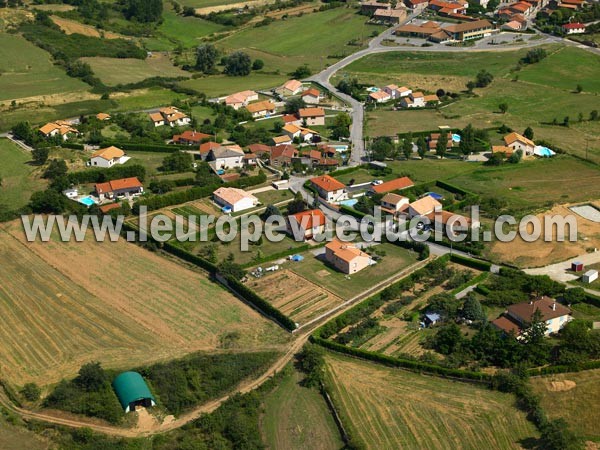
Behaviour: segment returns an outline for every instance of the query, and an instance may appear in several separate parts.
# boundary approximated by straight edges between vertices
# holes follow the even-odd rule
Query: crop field
[[[109,39],[117,39],[122,38],[127,39],[127,37],[122,35],[107,31],[97,29],[93,26],[84,24],[75,20],[71,20],[56,16],[51,16],[52,21],[57,25],[67,34],[79,34],[87,36]]]
[[[590,405],[598,405],[600,401],[600,370],[588,370],[583,372],[562,374],[540,377],[535,377],[530,380],[535,392],[541,397],[541,404],[544,410],[551,419],[562,418],[566,420],[573,431],[595,442],[600,442],[600,432],[598,425],[600,418],[600,410]]]
[[[287,269],[264,275],[261,279],[252,279],[247,285],[271,303],[282,312],[299,324],[303,324],[331,310],[342,303],[342,299],[326,289],[301,277],[290,270]],[[300,263],[288,263],[292,264],[302,264]]]
[[[45,450],[51,448],[51,444],[50,441],[33,432],[28,430],[23,426],[14,425],[10,424],[0,416],[0,448],[5,449],[25,448],[29,450]]]
[[[20,384],[30,381],[47,384],[75,374],[81,364],[93,360],[101,361],[106,367],[122,367],[181,356],[193,351],[220,348],[220,337],[236,331],[240,336],[234,345],[241,349],[276,347],[286,341],[285,333],[208,279],[205,275],[124,241],[97,243],[90,236],[83,242],[25,242],[20,223],[12,222],[0,235],[0,257],[4,262],[0,286],[0,356],[3,361],[3,376],[14,383]]]
[[[465,85],[483,67],[496,77],[490,86],[475,90],[476,96],[462,99],[443,107],[439,110],[403,111],[392,111],[383,107],[367,114],[367,136],[391,135],[400,132],[434,129],[440,124],[461,128],[470,123],[479,128],[495,127],[505,124],[520,132],[530,125],[535,130],[535,139],[543,139],[574,154],[600,162],[600,121],[588,122],[589,114],[596,107],[600,86],[594,71],[599,61],[598,56],[577,48],[553,46],[548,48],[549,56],[540,63],[525,66],[522,70],[511,75],[510,71],[524,55],[524,50],[501,52],[476,52],[459,54],[423,53],[406,52],[371,55],[354,62],[338,74],[338,79],[343,76],[355,76],[364,83],[380,85],[392,82],[418,89],[434,91],[440,88],[454,92],[465,90]],[[555,118],[561,124],[565,116],[569,116],[570,127],[551,125]],[[499,112],[498,105],[504,102],[510,107],[504,115]],[[579,94],[574,92],[577,83],[582,85],[584,91]],[[564,77],[564,70],[572,71],[573,77]],[[580,113],[584,121],[579,122]]]
[[[522,448],[521,441],[537,437],[534,425],[527,421],[525,414],[514,408],[515,399],[512,395],[492,391],[475,385],[422,375],[330,354],[326,358],[326,382],[337,409],[353,437],[366,448],[379,449],[409,448],[414,449],[515,449]]]
[[[0,204],[12,210],[25,206],[29,201],[31,194],[35,191],[43,189],[47,182],[40,177],[40,171],[37,167],[30,165],[31,159],[31,155],[6,138],[0,138],[0,157],[3,162],[0,166],[0,177],[2,180],[0,187]]]
[[[321,69],[332,62],[358,50],[366,41],[374,31],[383,31],[383,27],[366,24],[366,16],[358,15],[355,9],[337,8],[328,11],[306,14],[301,17],[291,17],[286,20],[278,20],[266,26],[257,28],[251,27],[234,34],[219,41],[218,46],[228,51],[236,49],[252,51],[252,57],[262,58],[265,63],[265,71],[279,69],[283,72],[290,72],[300,65],[307,63],[312,70]],[[348,45],[354,39],[359,45]]]
[[[96,76],[109,86],[120,84],[136,83],[145,79],[158,76],[165,77],[189,77],[190,73],[175,67],[167,56],[163,54],[158,53],[144,60],[129,58],[121,59],[98,57],[81,58],[82,60],[90,65]]]
[[[416,254],[393,244],[386,244],[377,245],[378,250],[385,250],[386,256],[375,265],[368,267],[357,273],[349,276],[326,264],[324,260],[324,248],[322,251],[323,255],[315,256],[310,252],[303,253],[305,259],[301,262],[289,266],[292,271],[313,283],[326,289],[345,300],[349,299],[382,281],[405,269],[416,262]]]
[[[261,419],[261,430],[268,448],[277,449],[302,450],[308,448],[319,450],[337,450],[343,448],[343,443],[340,438],[336,425],[324,399],[316,389],[309,389],[301,386],[302,377],[300,373],[288,367],[277,387],[267,395],[264,401],[264,413]]]
[[[51,62],[50,55],[18,35],[12,34],[0,33],[0,92],[0,101],[25,98],[30,98],[46,94],[62,94],[88,90],[89,86],[81,81],[68,76]]]

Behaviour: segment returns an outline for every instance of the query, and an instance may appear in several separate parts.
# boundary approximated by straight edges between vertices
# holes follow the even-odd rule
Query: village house
[[[97,184],[95,186],[95,191],[97,196],[101,202],[108,200],[113,200],[117,198],[132,198],[140,195],[144,192],[142,184],[137,177],[131,177],[129,178],[119,179]]]
[[[155,112],[153,113],[149,113],[149,117],[155,127],[165,126],[165,120],[161,113],[159,112]]]
[[[503,155],[504,158],[510,157],[513,153],[513,148],[506,146],[499,145],[497,146],[492,146],[492,154],[499,154]]]
[[[110,146],[110,147],[98,150],[93,153],[89,162],[88,165],[93,167],[108,168],[112,167],[118,164],[123,164],[129,160],[125,155],[124,151],[114,146]]]
[[[282,136],[278,136],[272,137],[270,141],[272,145],[276,146],[283,145],[291,145],[293,142],[293,138],[287,135],[280,135]]]
[[[347,200],[348,196],[345,189],[345,185],[329,175],[324,175],[310,179],[311,186],[315,188],[319,196],[320,197],[328,202],[337,202]]]
[[[102,121],[107,121],[111,119],[111,115],[106,113],[99,113],[95,116],[97,120]]]
[[[178,109],[172,106],[160,108],[158,112],[150,113],[149,116],[155,127],[163,126],[168,125],[172,127],[179,126],[185,126],[190,124],[191,120],[186,114],[182,112]]]
[[[523,29],[523,26],[520,21],[512,20],[500,26],[502,30],[511,31],[519,31]]]
[[[512,148],[513,151],[520,150],[523,152],[523,156],[531,156],[534,154],[535,144],[533,141],[515,132],[512,132],[503,138],[506,146]]]
[[[292,163],[292,159],[298,155],[298,151],[294,146],[287,144],[282,145],[277,145],[271,149],[270,156],[270,165],[274,167],[281,167],[288,166]]]
[[[382,91],[384,91],[390,95],[393,99],[396,99],[408,96],[412,94],[412,90],[404,86],[400,87],[394,84],[390,84],[392,85],[385,86]]]
[[[419,11],[423,10],[428,7],[429,1],[430,0],[405,0],[404,3],[407,7],[408,8],[414,11],[420,10]]]
[[[172,140],[174,144],[183,145],[198,145],[207,140],[211,138],[211,136],[207,134],[189,130],[188,130],[178,135],[173,135]]]
[[[352,244],[340,241],[336,239],[326,245],[325,249],[326,249],[325,257],[328,262],[341,272],[347,274],[354,274],[366,268],[373,263],[369,255],[362,251]]]
[[[268,117],[276,112],[276,108],[275,104],[268,100],[264,100],[266,101],[261,101],[256,103],[252,103],[246,106],[246,110],[250,112],[253,118]]]
[[[254,196],[241,189],[225,187],[221,187],[213,192],[213,200],[219,205],[224,208],[225,211],[235,213],[253,208],[259,205],[259,200]]]
[[[382,212],[397,215],[407,209],[409,204],[409,199],[401,195],[390,192],[385,195],[381,200],[380,205]]]
[[[437,149],[438,142],[441,136],[441,133],[432,133],[428,136],[427,141],[428,145],[428,149],[433,152]],[[449,151],[452,149],[453,143],[451,137],[448,133],[447,135],[446,144],[446,150]]]
[[[240,92],[236,93],[230,95],[225,98],[225,104],[237,110],[248,105],[250,102],[257,101],[259,98],[258,94],[254,91],[250,90]]]
[[[466,232],[472,228],[479,228],[480,224],[478,221],[472,221],[469,217],[446,211],[440,211],[438,212],[432,212],[426,215],[434,229],[448,236],[456,236],[457,234]]]
[[[288,216],[288,231],[291,236],[295,237],[297,233],[299,236],[303,236],[304,240],[311,240],[315,235],[324,234],[326,227],[326,218],[323,212],[318,209],[314,209],[301,212]]]
[[[384,103],[389,101],[393,98],[390,94],[383,90],[380,90],[375,92],[371,92],[369,95],[369,101],[376,103]]]
[[[448,2],[440,0],[430,0],[427,8],[439,13],[444,14],[452,13],[457,14],[466,14],[468,6],[468,2]]]
[[[259,157],[263,157],[265,155],[270,155],[271,151],[271,147],[267,145],[258,143],[254,144],[252,144],[248,146],[249,153],[250,152],[255,154]]]
[[[541,321],[545,322],[546,327],[545,336],[559,332],[572,318],[570,309],[556,302],[557,300],[544,296],[539,299],[533,300],[526,302],[510,305],[502,316],[491,322],[494,326],[507,335],[514,333],[517,338],[523,338],[523,333],[531,324],[535,314],[539,312]]]
[[[395,9],[387,9],[383,8],[376,10],[372,17],[374,21],[382,23],[395,25],[405,20],[407,16],[406,8],[399,2],[398,5]]]
[[[210,150],[206,158],[207,161],[217,170],[239,168],[243,167],[244,161],[244,153],[242,149],[236,146],[220,146]]]
[[[426,106],[424,93],[420,92],[413,92],[407,96],[402,97],[400,104],[402,107],[407,108],[422,107]]]
[[[428,195],[427,195],[409,204],[408,210],[408,214],[411,219],[415,217],[424,217],[433,212],[437,209],[441,210],[442,206],[440,202]]]
[[[202,143],[199,147],[199,152],[202,160],[206,160],[208,155],[210,151],[218,148],[222,145],[215,142],[210,141],[208,142]]]
[[[276,89],[276,91],[279,95],[286,96],[291,96],[299,94],[303,90],[303,86],[301,82],[297,80],[293,79],[284,83],[280,88]]]
[[[244,156],[243,161],[244,165],[251,166],[256,166],[258,163],[258,158],[256,154],[252,153],[245,153]]]
[[[568,24],[563,24],[562,27],[563,31],[568,35],[573,34],[578,34],[585,33],[586,29],[586,25],[581,23],[566,23]]]
[[[293,114],[284,114],[281,119],[283,120],[284,124],[291,124],[300,126],[302,125],[302,121],[297,115]]]
[[[301,94],[301,97],[306,104],[319,104],[321,100],[321,95],[320,91],[314,88],[309,88]]]
[[[325,126],[325,113],[324,108],[312,107],[310,108],[301,108],[298,113],[299,118],[306,123],[306,126]]]
[[[388,8],[390,7],[389,3],[384,2],[380,2],[376,0],[368,0],[360,2],[361,12],[370,16],[378,10],[382,8]]]
[[[384,194],[390,192],[401,190],[414,186],[413,181],[408,177],[404,176],[378,185],[371,185],[371,189],[374,193],[379,194]]]
[[[57,136],[61,136],[63,141],[67,141],[71,137],[76,136],[80,133],[77,129],[72,126],[70,122],[59,120],[60,121],[52,122],[48,123],[40,128],[39,131],[45,138],[48,138]]]
[[[425,95],[424,98],[425,105],[430,106],[428,105],[435,104],[439,104],[440,102],[440,100],[436,94],[431,94],[429,95]]]

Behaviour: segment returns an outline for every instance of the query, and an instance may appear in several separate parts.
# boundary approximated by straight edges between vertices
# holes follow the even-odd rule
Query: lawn
[[[501,393],[471,384],[407,372],[328,353],[326,357],[326,384],[344,424],[361,448],[376,449],[395,449],[400,448],[423,449],[521,449],[524,441],[538,436],[534,426],[525,415],[514,407],[515,399],[513,395]]]
[[[225,75],[209,76],[184,81],[179,84],[187,88],[191,88],[204,93],[210,97],[215,97],[224,96],[236,92],[249,89],[257,90],[266,89],[279,86],[288,78],[284,73],[280,74],[269,74],[252,72],[251,75],[244,77],[230,77]]]
[[[89,64],[97,77],[104,83],[109,86],[114,86],[120,84],[126,84],[139,82],[152,77],[191,77],[190,73],[175,67],[167,56],[160,54],[156,54],[144,60],[129,58],[120,59],[99,57],[94,57],[82,58],[81,60]]]
[[[351,180],[355,182],[353,184],[367,183],[377,179],[381,179],[385,181],[388,181],[397,177],[393,174],[387,175],[383,177],[372,175],[369,170],[364,169],[360,169],[355,171],[343,174],[335,177],[336,179],[345,184],[349,184]]]
[[[288,72],[305,63],[313,70],[321,69],[344,56],[353,53],[366,43],[373,31],[383,31],[383,27],[366,24],[366,17],[358,14],[355,9],[336,8],[328,11],[306,14],[300,17],[291,17],[286,20],[278,20],[265,27],[249,27],[218,42],[218,46],[228,51],[236,49],[249,50],[254,53],[250,56],[262,58],[265,62],[265,70],[274,70],[279,69],[283,72]],[[355,39],[358,45],[348,45]]]
[[[600,430],[597,425],[600,420],[600,409],[596,407],[600,402],[600,370],[588,370],[577,373],[571,373],[532,378],[531,383],[536,393],[541,396],[541,405],[551,419],[562,418],[566,420],[572,430],[588,439],[598,442],[600,441]]]
[[[77,79],[67,76],[65,72],[52,63],[50,55],[18,35],[1,33],[0,38],[0,101],[14,99],[34,97],[45,95],[56,95],[88,90],[90,86]]]
[[[596,162],[600,162],[600,122],[587,122],[590,112],[597,108],[600,85],[595,69],[600,61],[598,56],[576,48],[554,46],[548,48],[550,55],[540,63],[527,66],[512,75],[510,71],[524,54],[524,50],[503,52],[439,53],[387,53],[368,56],[351,64],[338,74],[337,80],[344,76],[355,76],[363,83],[379,85],[394,83],[433,92],[440,88],[455,92],[464,90],[467,82],[473,78],[477,71],[483,68],[491,72],[495,78],[491,85],[482,89],[475,89],[476,96],[461,99],[437,110],[405,111],[392,111],[386,108],[379,108],[367,114],[366,136],[392,135],[403,132],[431,130],[440,125],[462,128],[470,123],[479,128],[491,128],[505,124],[520,132],[530,125],[534,130],[536,139],[543,139],[578,156],[587,157]],[[550,125],[555,120],[561,124],[566,115],[570,120],[570,127]],[[508,103],[508,113],[500,114],[497,106],[501,103]],[[573,92],[577,84],[581,84],[584,90],[579,95]],[[565,70],[577,75],[565,78]],[[578,122],[580,113],[585,121]],[[511,80],[518,74],[518,81]]]
[[[158,167],[162,166],[162,162],[166,156],[170,155],[170,153],[151,152],[133,151],[128,153],[128,157],[129,156],[133,158],[126,164],[139,164],[143,165],[146,169],[148,175],[156,175]]]
[[[2,164],[0,164],[0,177],[2,180],[0,187],[0,206],[4,205],[10,210],[19,209],[27,204],[33,192],[44,189],[47,183],[40,178],[39,169],[31,164],[31,155],[7,139],[0,137],[0,160],[2,160]]]
[[[265,396],[264,403],[264,411],[261,422],[261,429],[266,445],[270,448],[276,449],[303,450],[307,448],[323,450],[337,450],[343,447],[337,427],[324,399],[317,389],[311,389],[300,386],[303,376],[298,372],[288,365],[277,387]]]
[[[303,254],[305,258],[302,262],[289,266],[290,270],[312,282],[327,289],[345,300],[352,298],[369,288],[401,271],[416,262],[416,254],[393,244],[386,244],[377,245],[377,249],[385,251],[386,256],[375,265],[366,268],[355,274],[348,276],[328,265],[323,260],[325,256],[315,257],[310,251]]]
[[[230,333],[238,333],[240,337],[236,344],[237,349],[274,348],[288,340],[281,329],[245,305],[205,275],[125,241],[97,243],[90,235],[84,242],[37,242],[25,244],[19,221],[7,225],[9,232],[0,232],[0,257],[4,264],[0,282],[0,315],[3,319],[0,329],[0,357],[3,362],[3,377],[16,384],[34,381],[45,385],[74,375],[83,362],[100,361],[106,367],[128,367],[153,361],[175,358],[200,349],[208,351],[220,348],[221,338]],[[111,270],[98,270],[100,266]]]

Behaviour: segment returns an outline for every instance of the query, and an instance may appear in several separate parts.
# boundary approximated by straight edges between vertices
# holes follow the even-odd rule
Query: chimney
[[[554,302],[552,306],[552,310],[555,311],[556,311],[556,302]]]

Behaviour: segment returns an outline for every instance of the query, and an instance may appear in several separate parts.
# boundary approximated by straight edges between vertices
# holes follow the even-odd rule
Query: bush
[[[20,392],[26,400],[31,402],[35,402],[39,400],[41,395],[41,390],[37,384],[33,383],[27,383]]]

